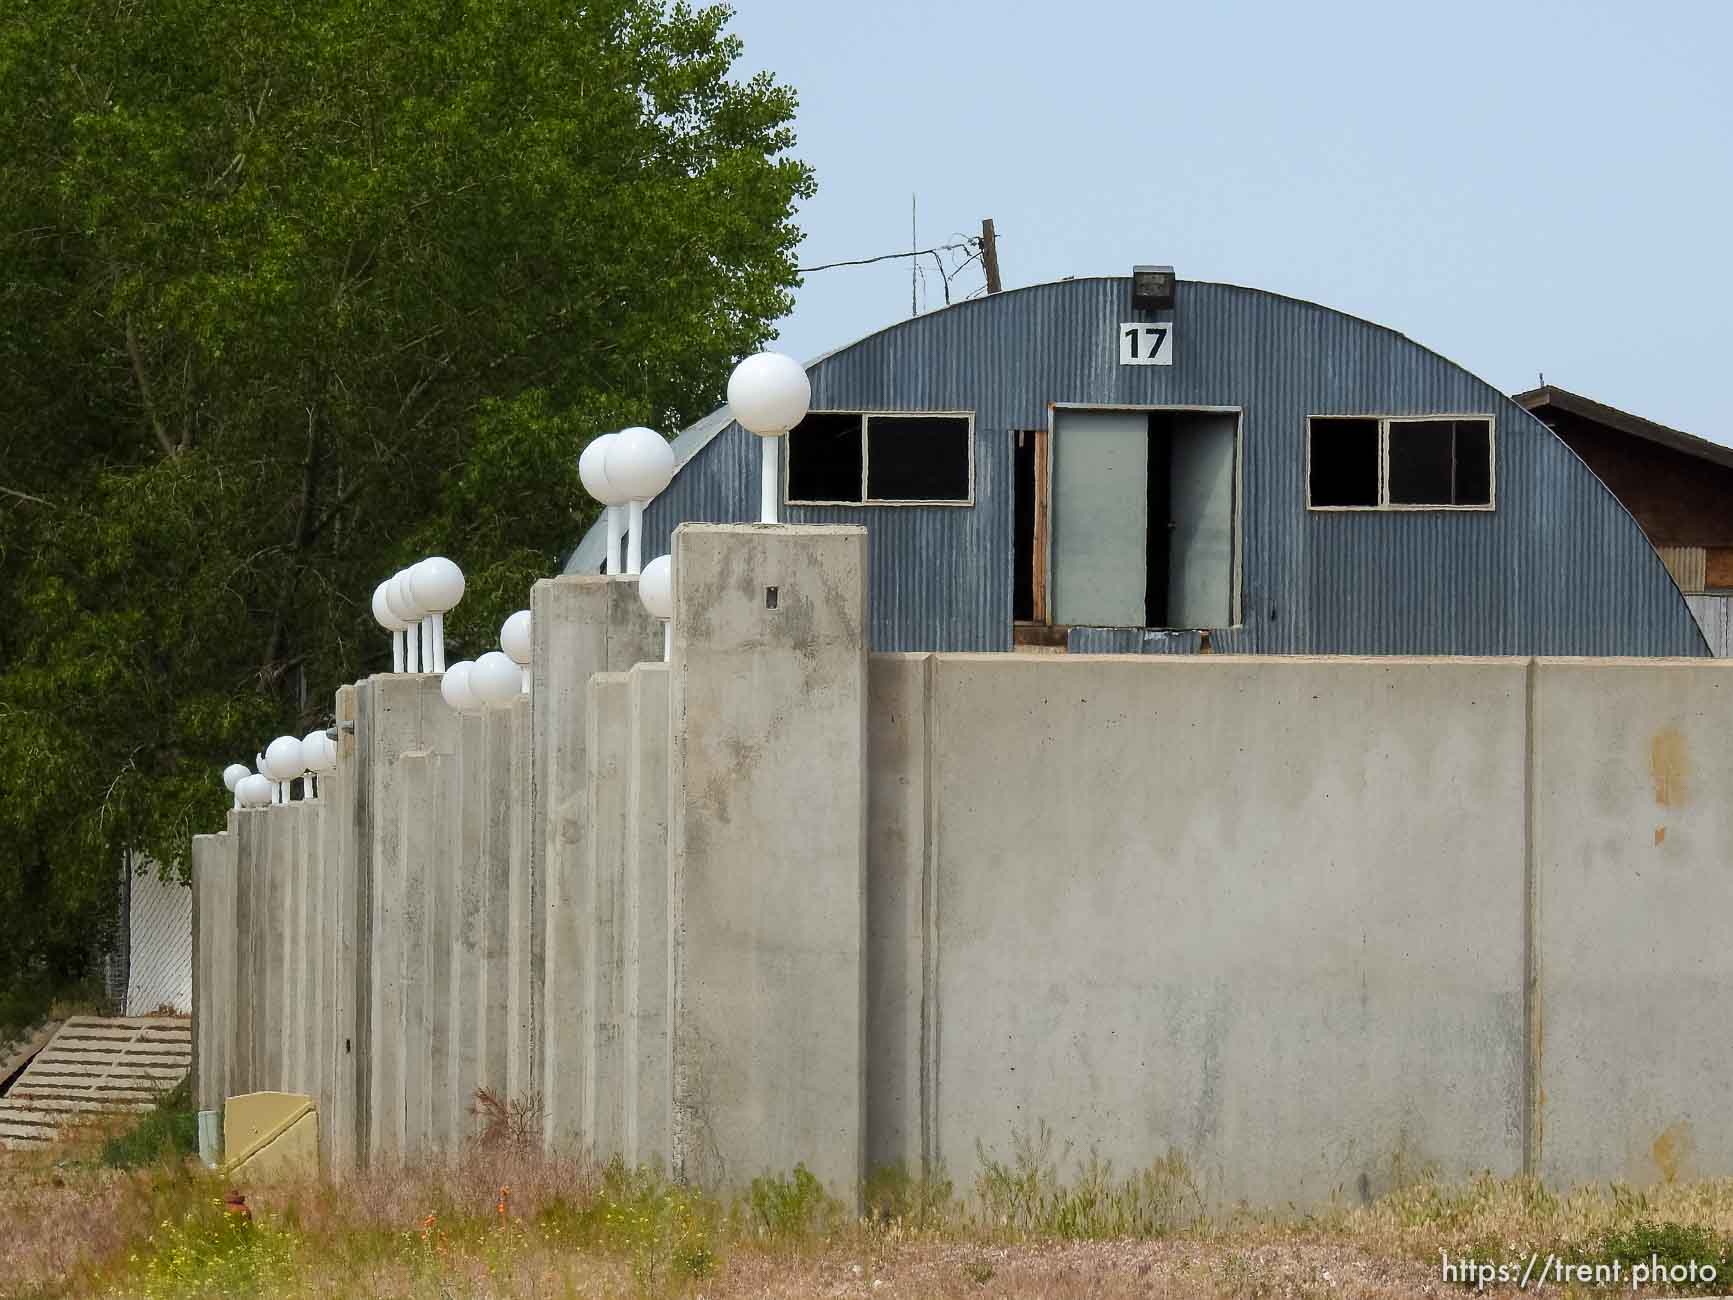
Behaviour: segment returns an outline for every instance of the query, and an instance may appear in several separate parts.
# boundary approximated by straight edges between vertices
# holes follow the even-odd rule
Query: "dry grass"
[[[922,1226],[898,1217],[854,1221],[813,1200],[798,1177],[771,1181],[733,1207],[702,1201],[653,1178],[543,1157],[508,1143],[472,1151],[458,1162],[361,1175],[336,1186],[318,1182],[245,1187],[253,1225],[240,1225],[220,1207],[226,1184],[189,1169],[165,1166],[132,1174],[13,1156],[0,1165],[0,1297],[109,1296],[412,1297],[763,1296],[777,1297],[1216,1296],[1238,1300],[1314,1300],[1466,1295],[1468,1289],[1440,1279],[1439,1250],[1503,1260],[1534,1250],[1584,1262],[1599,1258],[1636,1225],[1695,1225],[1722,1242],[1733,1237],[1733,1182],[1668,1185],[1643,1193],[1604,1187],[1556,1197],[1525,1181],[1485,1179],[1453,1188],[1422,1179],[1369,1206],[1333,1206],[1309,1215],[1236,1212],[1160,1225],[1157,1236],[1065,1239],[1114,1218],[1077,1215],[1075,1194],[1110,1198],[1135,1182],[1097,1175],[1046,1186],[1043,1219],[1013,1225],[972,1196],[968,1206],[921,1196]],[[1175,1175],[1170,1161],[1158,1168],[1164,1187]],[[1565,1294],[1552,1284],[1531,1292]]]

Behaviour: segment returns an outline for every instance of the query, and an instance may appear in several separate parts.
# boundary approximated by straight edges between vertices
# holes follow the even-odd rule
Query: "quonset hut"
[[[782,461],[783,521],[862,524],[869,528],[871,647],[886,651],[999,651],[1042,645],[1076,652],[1704,656],[1710,651],[1679,590],[1631,515],[1557,435],[1490,384],[1393,330],[1312,303],[1237,285],[1175,280],[1169,268],[1138,267],[1130,277],[1072,279],[1006,291],[900,322],[808,364],[813,411],[788,437]],[[645,511],[643,556],[664,553],[679,523],[752,521],[759,502],[759,444],[722,408],[678,434],[675,480]],[[566,572],[598,572],[606,545],[599,525],[572,552]]]

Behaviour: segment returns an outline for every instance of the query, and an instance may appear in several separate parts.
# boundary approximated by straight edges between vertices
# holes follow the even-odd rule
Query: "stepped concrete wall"
[[[230,814],[226,831],[196,841],[195,1015],[200,1106],[271,1088],[313,1094],[333,1170],[458,1150],[485,1120],[482,1087],[556,1148],[656,1165],[722,1190],[801,1161],[845,1198],[878,1166],[939,1169],[967,1188],[981,1159],[1040,1129],[1126,1169],[1177,1152],[1213,1202],[1300,1203],[1374,1195],[1418,1170],[1539,1174],[1552,1183],[1733,1175],[1733,1145],[1721,1124],[1733,1087],[1733,961],[1716,931],[1733,865],[1733,665],[1706,661],[867,655],[866,534],[848,528],[684,526],[676,536],[672,660],[626,579],[564,578],[537,585],[531,695],[485,717],[453,715],[431,676],[379,676],[339,693],[340,762],[316,801]]]

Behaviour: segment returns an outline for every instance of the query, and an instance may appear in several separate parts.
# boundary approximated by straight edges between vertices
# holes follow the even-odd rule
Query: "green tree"
[[[0,481],[0,985],[26,967],[73,973],[109,906],[124,847],[178,867],[193,832],[218,827],[226,801],[217,773],[273,735],[324,721],[335,686],[387,664],[390,643],[371,621],[369,598],[377,580],[430,551],[458,559],[471,586],[448,631],[455,653],[479,652],[589,520],[574,464],[585,438],[632,421],[674,429],[719,401],[730,361],[762,344],[791,301],[794,204],[813,190],[810,170],[789,156],[794,95],[766,74],[738,79],[727,9],[630,0],[14,0],[0,21]]]

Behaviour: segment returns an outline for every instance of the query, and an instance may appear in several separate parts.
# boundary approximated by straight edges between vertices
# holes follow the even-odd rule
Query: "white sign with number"
[[[1124,323],[1119,326],[1119,360],[1121,365],[1171,365],[1173,357],[1173,327],[1171,322],[1156,323]]]

